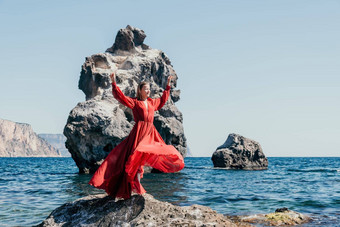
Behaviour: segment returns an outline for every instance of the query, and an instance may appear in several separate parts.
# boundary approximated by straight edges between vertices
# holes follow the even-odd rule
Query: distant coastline
[[[64,144],[66,139],[62,134],[41,134],[39,135],[34,132],[32,126],[26,123],[21,123],[3,119],[0,119],[0,157],[65,157],[63,156],[70,157],[70,156]]]

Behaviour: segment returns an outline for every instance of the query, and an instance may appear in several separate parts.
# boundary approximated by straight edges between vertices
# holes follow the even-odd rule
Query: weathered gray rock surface
[[[199,205],[186,206],[182,207],[176,206],[169,203],[156,200],[150,194],[132,196],[131,199],[115,201],[110,197],[105,194],[91,195],[63,205],[56,209],[38,226],[42,227],[75,226],[89,227],[92,226],[155,226],[153,227],[165,226],[240,226],[244,227],[249,226],[260,226],[279,226],[284,225],[292,226],[308,222],[312,219],[304,215],[284,208],[275,210],[275,213],[246,216],[227,216],[220,214],[208,207]]]
[[[128,96],[135,97],[137,84],[142,80],[149,80],[153,94],[150,96],[155,99],[161,95],[166,85],[167,78],[170,74],[174,76],[171,93],[171,96],[163,108],[155,114],[154,124],[166,143],[174,145],[184,157],[186,153],[186,140],[184,133],[182,122],[183,119],[182,114],[177,108],[174,103],[178,101],[180,97],[180,91],[175,89],[177,80],[177,76],[168,57],[160,50],[152,49],[143,43],[146,36],[142,30],[128,26],[124,29],[120,29],[117,35],[113,46],[104,53],[95,54],[87,58],[83,65],[78,86],[85,93],[86,101],[78,103],[76,107],[71,110],[63,133],[67,137],[66,146],[78,166],[80,173],[91,173],[95,172],[109,152],[128,135],[134,124],[131,110],[120,104],[112,97],[111,81],[108,75],[117,69],[116,77],[117,83],[121,90]]]
[[[0,119],[0,157],[61,157],[59,151],[52,146],[45,140],[37,135],[29,124],[25,123],[19,123],[7,120]]]
[[[175,206],[169,203],[156,200],[151,195],[147,194],[143,196],[137,195],[131,197],[133,198],[126,200],[121,200],[116,202],[104,194],[93,196],[88,196],[70,203],[65,204],[53,211],[46,220],[43,221],[39,226],[49,227],[50,226],[104,226],[166,226],[250,226],[249,224],[239,225],[234,224],[223,215],[219,214],[208,207],[197,205],[183,207]]]
[[[44,139],[55,148],[59,151],[62,157],[69,157],[71,156],[69,152],[68,151],[65,146],[66,138],[63,134],[49,134],[45,133],[43,134],[38,134],[38,136]]]
[[[227,139],[223,145],[219,146],[213,154],[211,158],[215,167],[219,167],[233,169],[258,170],[267,169],[268,165],[268,161],[263,152],[261,147],[259,143],[255,141],[236,134],[230,134]]]

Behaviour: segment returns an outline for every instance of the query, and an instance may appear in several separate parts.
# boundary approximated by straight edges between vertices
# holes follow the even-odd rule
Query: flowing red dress
[[[143,166],[147,165],[164,172],[176,172],[184,168],[184,161],[182,155],[171,145],[166,145],[162,138],[156,129],[153,123],[154,117],[154,111],[161,109],[166,102],[170,94],[170,86],[167,86],[163,93],[162,97],[155,99],[147,98],[148,109],[142,100],[140,101],[135,98],[125,96],[116,84],[112,82],[112,92],[114,97],[122,104],[132,109],[135,124],[129,135],[109,153],[109,154],[95,173],[89,183],[89,184],[104,190],[111,196],[115,198],[122,198],[126,199],[131,197],[131,192],[142,194],[146,192],[138,180],[137,173],[141,173],[141,178],[143,173]]]

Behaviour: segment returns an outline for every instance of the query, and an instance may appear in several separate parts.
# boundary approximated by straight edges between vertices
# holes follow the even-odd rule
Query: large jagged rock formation
[[[66,146],[79,168],[80,173],[93,173],[99,167],[103,160],[113,148],[125,138],[131,130],[134,124],[131,110],[120,104],[112,96],[110,73],[117,70],[116,75],[117,83],[126,96],[135,97],[136,93],[135,89],[140,81],[145,80],[149,81],[153,93],[152,98],[160,97],[166,85],[168,75],[173,75],[173,80],[171,94],[170,98],[162,109],[155,113],[154,124],[166,143],[174,145],[184,157],[186,153],[186,140],[184,133],[182,122],[183,118],[181,113],[174,104],[180,97],[180,91],[175,89],[177,81],[177,76],[167,56],[160,50],[152,49],[143,43],[146,36],[142,30],[128,26],[124,29],[120,29],[116,37],[115,44],[104,53],[95,54],[87,58],[83,65],[79,81],[79,87],[85,94],[86,98],[86,102],[80,102],[70,113],[63,133],[67,137]]]
[[[32,129],[31,125],[24,123],[19,123],[7,120],[0,119],[0,157],[61,157],[59,151],[52,146],[45,140],[37,135]]]
[[[259,143],[255,141],[236,134],[230,134],[227,139],[223,145],[219,146],[213,154],[211,158],[215,167],[219,167],[233,169],[258,170],[267,169],[268,165],[268,161],[263,152],[261,147]]]
[[[228,220],[224,215],[220,214],[208,207],[197,205],[186,207],[175,206],[169,203],[156,200],[150,194],[132,196],[129,200],[121,200],[116,202],[104,194],[85,197],[70,203],[67,203],[56,209],[39,225],[40,227],[77,226],[89,227],[94,226],[168,226],[250,226],[249,224],[241,225],[237,225]]]

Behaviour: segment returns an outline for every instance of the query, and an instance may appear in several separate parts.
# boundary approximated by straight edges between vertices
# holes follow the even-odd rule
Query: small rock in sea
[[[237,134],[230,134],[227,139],[223,145],[219,146],[213,154],[211,158],[215,167],[219,167],[231,169],[259,170],[268,169],[268,161],[263,152],[261,147],[259,143],[253,140],[249,139]]]
[[[289,211],[289,209],[285,207],[281,208],[279,208],[274,211],[278,213],[280,212],[284,212]]]
[[[56,209],[38,226],[42,227],[73,226],[84,226],[82,227],[96,226],[182,226],[239,226],[240,223],[235,224],[225,216],[220,214],[208,207],[196,205],[181,207],[173,205],[167,202],[162,202],[155,199],[150,194],[132,196],[131,199],[115,201],[104,193],[99,195],[91,195],[63,205]],[[251,226],[248,222],[241,226]]]

